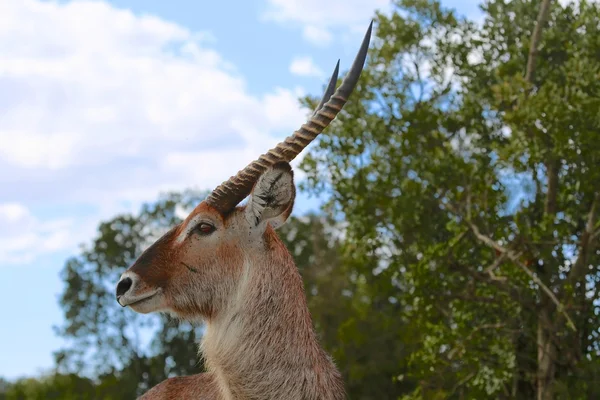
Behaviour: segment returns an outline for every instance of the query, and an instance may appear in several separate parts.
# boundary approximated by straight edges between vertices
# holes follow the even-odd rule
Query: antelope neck
[[[298,398],[307,399],[315,398],[332,399],[344,398],[340,374],[330,359],[318,344],[306,302],[301,278],[290,254],[273,232],[267,232],[265,244],[267,251],[252,258],[248,257],[244,263],[236,293],[226,308],[207,323],[207,330],[201,346],[208,368],[215,374],[224,399],[262,399],[279,398],[294,399]]]

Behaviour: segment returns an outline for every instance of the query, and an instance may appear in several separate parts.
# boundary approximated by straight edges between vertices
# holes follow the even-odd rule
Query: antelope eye
[[[208,223],[203,222],[199,224],[198,224],[194,230],[201,235],[206,235],[210,234],[215,231],[215,227],[212,225]]]

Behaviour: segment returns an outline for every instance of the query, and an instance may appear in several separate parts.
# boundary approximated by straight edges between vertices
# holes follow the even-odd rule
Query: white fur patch
[[[176,239],[175,243],[179,244],[183,242],[194,228],[197,226],[200,220],[200,216],[196,216],[189,220],[187,224]]]
[[[294,196],[294,188],[293,177],[291,173],[287,171],[278,169],[273,169],[265,172],[259,179],[256,184],[246,210],[246,218],[251,227],[256,227],[281,215],[288,207]]]

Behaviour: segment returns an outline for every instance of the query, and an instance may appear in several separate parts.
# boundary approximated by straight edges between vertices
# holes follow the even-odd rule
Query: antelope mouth
[[[134,297],[122,296],[118,299],[118,303],[123,307],[127,307],[127,306],[131,307],[141,305],[153,299],[158,295],[160,291],[157,291],[141,297]]]
[[[149,296],[136,301],[132,302],[128,304],[125,305],[130,306],[138,305],[147,301],[153,298],[156,294],[153,294]]]

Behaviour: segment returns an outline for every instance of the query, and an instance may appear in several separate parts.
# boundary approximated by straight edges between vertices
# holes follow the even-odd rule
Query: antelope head
[[[326,128],[341,110],[355,87],[365,62],[372,29],[371,23],[351,68],[339,88],[335,89],[338,77],[339,60],[321,102],[307,122],[290,136],[213,190],[207,198],[198,205],[183,222],[175,226],[142,253],[134,263],[121,277],[116,288],[116,298],[122,307],[128,306],[138,313],[167,312],[185,319],[212,319],[235,295],[235,291],[243,277],[243,263],[269,251],[272,247],[265,238],[275,229],[283,224],[291,213],[295,197],[295,189],[292,170],[289,164],[312,140]],[[249,195],[250,199],[244,207],[237,205]]]

